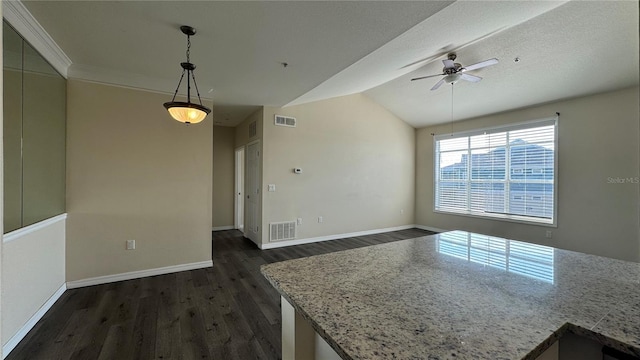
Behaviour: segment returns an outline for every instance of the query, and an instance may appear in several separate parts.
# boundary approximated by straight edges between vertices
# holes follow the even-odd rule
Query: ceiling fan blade
[[[441,76],[445,74],[437,74],[433,75],[425,76],[422,77],[412,78],[411,81],[420,80],[433,77],[440,76]]]
[[[478,82],[482,80],[482,78],[478,76],[462,73],[460,78],[467,81],[474,82]]]
[[[497,64],[498,63],[498,59],[494,58],[487,60],[470,65],[464,67],[464,70],[467,71],[478,69]]]
[[[455,65],[453,60],[447,59],[446,60],[442,60],[445,66],[445,68],[455,68]]]
[[[445,81],[444,78],[442,79],[435,84],[430,90],[437,90],[444,82]]]

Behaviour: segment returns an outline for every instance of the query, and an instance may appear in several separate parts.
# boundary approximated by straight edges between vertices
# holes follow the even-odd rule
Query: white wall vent
[[[296,221],[288,221],[285,222],[270,223],[270,241],[274,241],[291,240],[296,238]]]
[[[248,133],[250,139],[256,136],[257,134],[257,125],[255,121],[249,124],[249,130],[248,128],[249,135]]]
[[[297,118],[280,115],[275,115],[275,125],[280,126],[292,127],[296,127],[296,119]]]

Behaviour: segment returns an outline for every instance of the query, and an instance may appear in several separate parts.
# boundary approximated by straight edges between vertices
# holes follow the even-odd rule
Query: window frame
[[[559,178],[558,169],[558,116],[550,117],[490,127],[478,128],[473,130],[444,134],[434,135],[433,140],[433,157],[434,163],[432,168],[433,172],[433,212],[439,214],[456,215],[489,220],[503,221],[550,227],[557,227],[558,219],[558,182]],[[439,172],[439,160],[438,141],[447,139],[467,137],[486,134],[508,132],[510,131],[527,129],[545,126],[554,126],[554,159],[553,196],[552,219],[542,218],[536,218],[531,216],[511,214],[489,213],[476,212],[469,209],[469,201],[467,201],[467,209],[459,211],[447,209],[445,210],[437,209],[438,200]],[[511,173],[511,169],[505,168],[505,183],[510,182]],[[467,179],[461,180],[468,184],[472,184],[471,178],[471,174],[468,170]],[[466,151],[469,153],[473,150],[467,145]],[[471,196],[469,191],[467,198]],[[505,196],[507,187],[505,185]]]

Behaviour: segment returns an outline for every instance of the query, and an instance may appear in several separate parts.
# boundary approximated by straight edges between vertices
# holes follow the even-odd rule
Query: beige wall
[[[629,89],[553,103],[474,119],[454,124],[454,131],[462,131],[554,116],[555,112],[561,112],[558,124],[558,187],[557,228],[434,213],[433,172],[434,161],[432,133],[450,133],[450,125],[445,125],[419,129],[417,133],[416,224],[449,230],[459,229],[522,240],[572,250],[628,260],[640,261],[639,204],[639,183],[610,184],[609,178],[638,178],[639,174],[640,149],[639,92],[637,87]],[[546,230],[553,230],[553,239],[545,239]]]
[[[414,224],[414,194],[415,130],[364,95],[358,94],[284,108],[264,108],[263,233],[264,243],[269,240],[269,223],[303,219],[302,225],[298,226],[297,238],[301,239],[385,228]],[[297,127],[291,128],[274,125],[274,114],[297,117]],[[276,192],[267,192],[267,184],[276,184]],[[293,174],[294,167],[302,168],[302,174]],[[323,216],[323,223],[318,223],[318,216]]]
[[[72,80],[68,81],[67,158],[67,281],[211,260],[212,178],[212,121],[208,120],[199,124],[185,125],[171,119],[161,104],[167,100],[167,95]],[[125,250],[125,242],[128,238],[136,240],[137,250]]]
[[[2,325],[2,345],[4,346],[51,297],[65,282],[65,221],[61,220],[57,222],[8,242],[3,242],[2,283],[2,297],[1,306],[3,310]]]
[[[213,126],[213,211],[212,228],[234,226],[234,197],[235,189],[234,185],[235,179],[235,128],[218,126]]]

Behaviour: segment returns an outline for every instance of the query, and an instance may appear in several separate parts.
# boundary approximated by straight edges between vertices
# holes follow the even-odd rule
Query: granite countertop
[[[640,264],[459,231],[452,232],[265,265],[261,269],[262,273],[343,359],[534,359],[567,331],[590,338],[629,354],[640,356]]]

